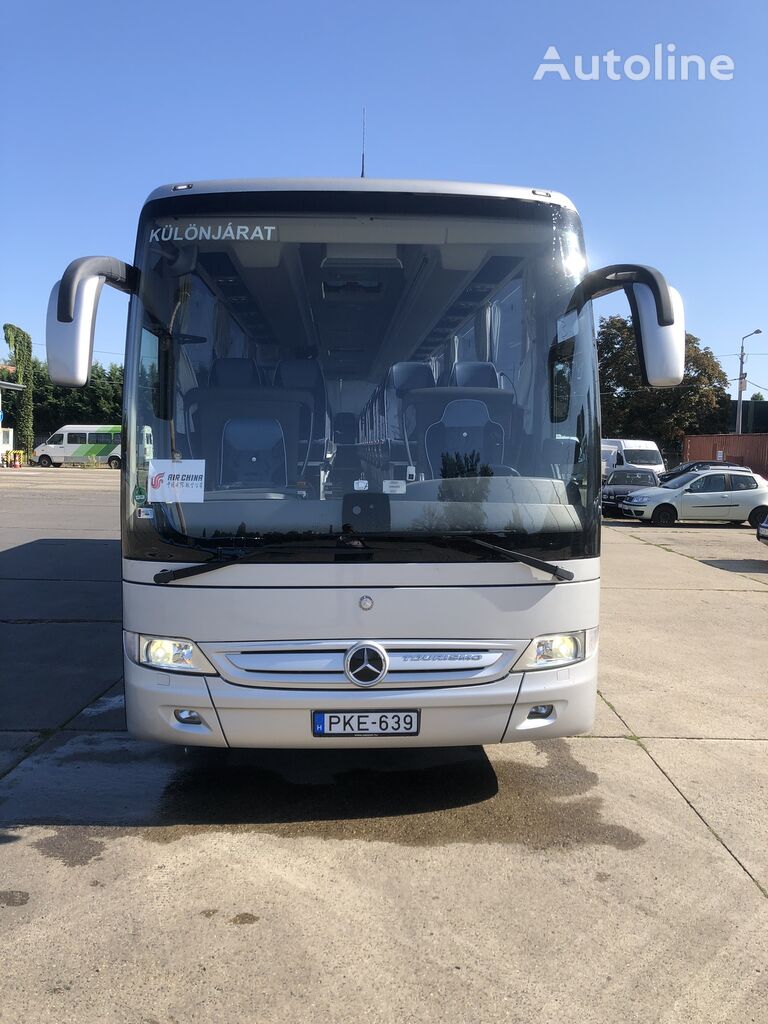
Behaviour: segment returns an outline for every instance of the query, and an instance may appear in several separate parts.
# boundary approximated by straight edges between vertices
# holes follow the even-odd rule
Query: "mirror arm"
[[[629,264],[615,264],[588,273],[575,288],[566,313],[575,310],[579,313],[588,300],[604,296],[618,290],[625,290],[631,305],[633,300],[632,284],[645,284],[650,288],[655,300],[657,320],[660,327],[674,325],[674,317],[671,294],[665,279],[656,269],[648,266]]]
[[[78,286],[83,281],[91,277],[100,276],[113,287],[129,294],[137,294],[139,285],[139,272],[137,268],[114,258],[97,256],[77,259],[70,263],[62,277],[59,289],[57,305],[57,318],[60,323],[70,323],[74,322],[75,303]]]

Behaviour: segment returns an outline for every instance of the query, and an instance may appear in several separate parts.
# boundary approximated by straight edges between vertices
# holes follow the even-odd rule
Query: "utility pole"
[[[740,356],[738,386],[737,403],[736,430],[737,435],[742,435],[742,413],[743,393],[746,388],[746,375],[744,369],[745,354],[744,345],[745,340],[754,335],[758,335],[762,333],[761,329],[756,329],[747,335],[742,337],[740,351]]]

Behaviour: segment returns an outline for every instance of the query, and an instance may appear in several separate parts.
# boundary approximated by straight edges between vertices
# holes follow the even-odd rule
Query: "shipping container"
[[[736,463],[750,468],[755,472],[763,476],[768,476],[768,432],[759,434],[721,434],[685,436],[683,444],[683,461],[704,460],[719,460]]]

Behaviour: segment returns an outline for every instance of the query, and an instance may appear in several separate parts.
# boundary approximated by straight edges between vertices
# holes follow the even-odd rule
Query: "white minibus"
[[[45,442],[34,448],[30,462],[44,468],[66,464],[93,464],[106,465],[114,469],[120,469],[122,464],[121,449],[121,425],[87,425],[65,425],[48,438]]]
[[[130,294],[125,364],[122,529],[125,678],[128,727],[135,736],[189,745],[304,748],[469,745],[583,734],[592,726],[596,700],[600,548],[600,444],[598,375],[591,298],[624,290],[638,330],[646,383],[662,387],[678,384],[683,373],[684,329],[681,297],[650,267],[623,263],[587,273],[580,220],[571,200],[551,190],[457,183],[355,180],[183,182],[156,189],[141,210],[134,262],[90,256],[72,262],[50,296],[47,339],[50,376],[56,383],[80,387],[87,382],[99,292],[105,283]]]

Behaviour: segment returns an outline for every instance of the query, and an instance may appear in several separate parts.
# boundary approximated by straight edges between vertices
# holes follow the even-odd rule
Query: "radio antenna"
[[[365,178],[365,140],[366,118],[366,110],[364,106],[362,109],[362,139],[361,162],[361,178]]]

